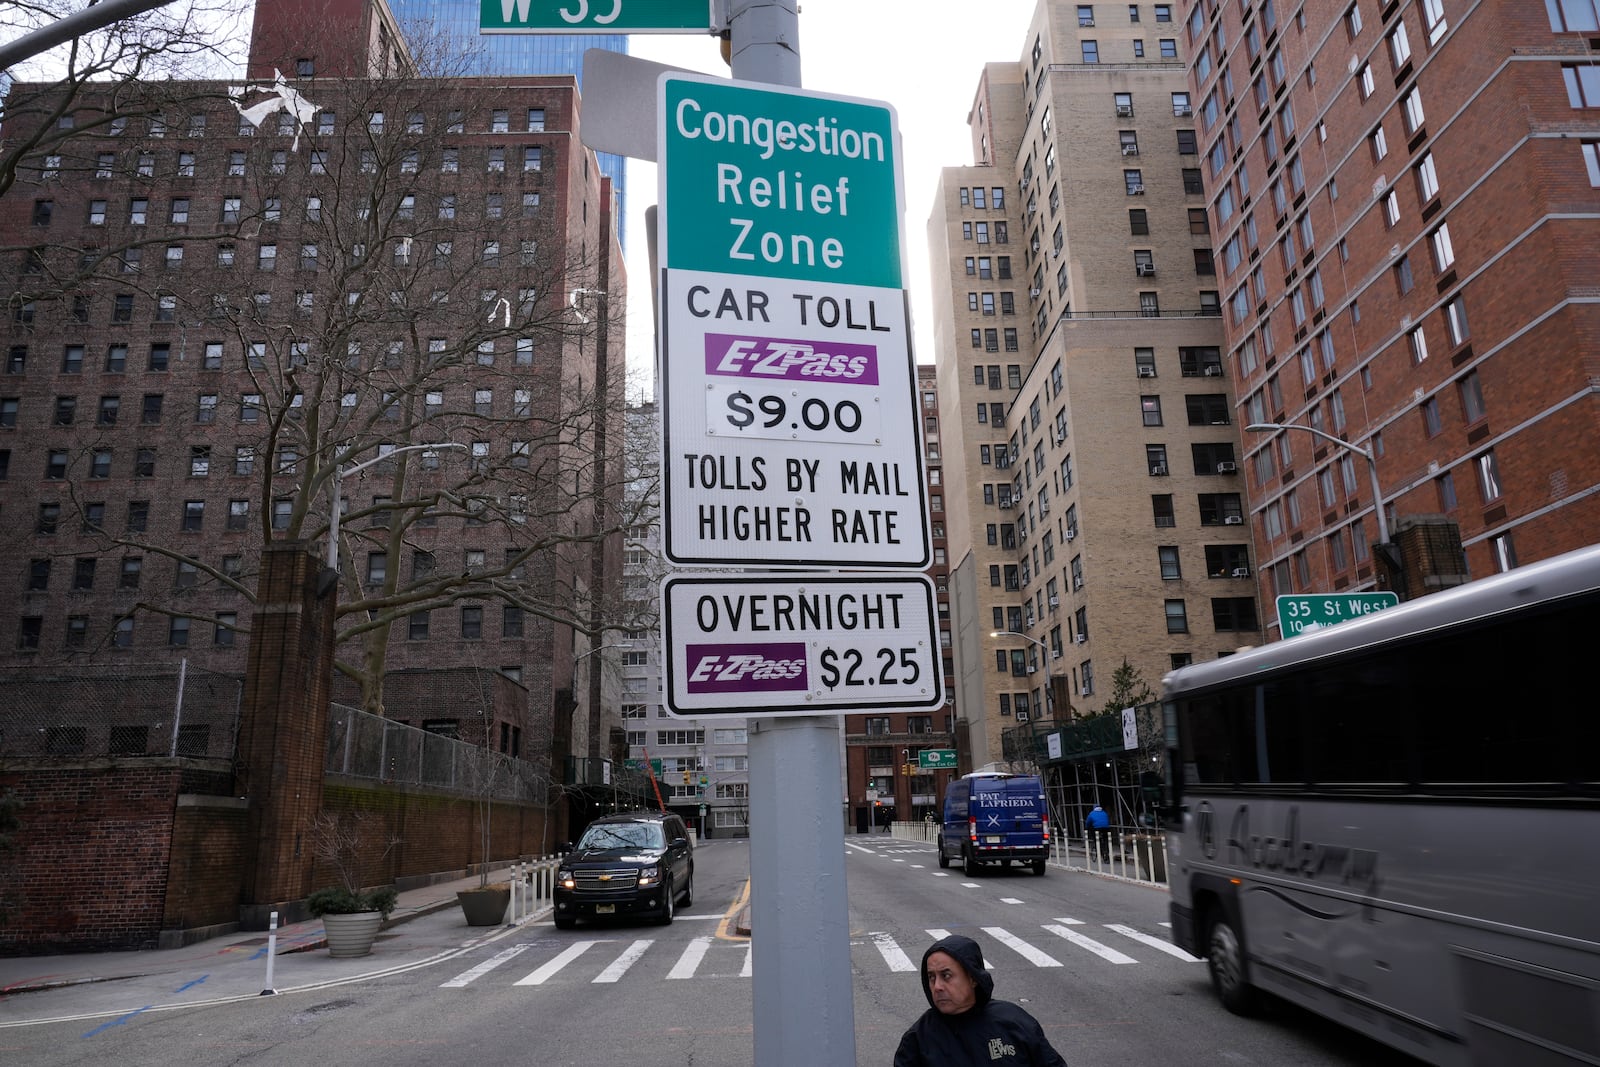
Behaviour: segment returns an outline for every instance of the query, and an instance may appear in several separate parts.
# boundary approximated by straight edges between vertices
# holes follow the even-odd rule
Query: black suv
[[[687,908],[693,900],[693,852],[683,820],[676,814],[641,811],[604,817],[591,824],[559,865],[554,892],[554,921],[556,928],[571,928],[579,918],[592,919],[644,914],[653,915],[664,925],[672,922],[678,900]]]

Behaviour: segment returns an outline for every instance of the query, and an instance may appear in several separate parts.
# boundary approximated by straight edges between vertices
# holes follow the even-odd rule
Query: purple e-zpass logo
[[[873,345],[838,342],[816,343],[790,339],[758,338],[713,333],[705,335],[705,368],[707,374],[750,379],[828,381],[850,384],[878,385],[877,350]]]
[[[808,688],[804,643],[800,642],[784,643],[750,643],[692,644],[687,646],[687,691],[691,694],[751,694],[804,691]]]

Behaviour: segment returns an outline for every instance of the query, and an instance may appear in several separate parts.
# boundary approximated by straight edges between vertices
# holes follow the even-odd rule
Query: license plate
[[[999,844],[1002,840],[1002,836],[986,836],[984,840],[986,844]]]
[[[595,914],[613,914],[615,911],[615,904],[597,904],[595,907]]]

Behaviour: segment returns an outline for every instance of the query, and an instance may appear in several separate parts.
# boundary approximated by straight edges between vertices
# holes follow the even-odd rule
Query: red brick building
[[[932,365],[919,365],[917,371],[928,486],[933,562],[927,573],[934,583],[945,693],[950,695],[945,707],[932,713],[891,711],[845,715],[846,785],[851,824],[860,829],[894,820],[913,820],[939,811],[944,789],[954,771],[917,771],[918,753],[926,749],[955,750],[964,733],[957,732],[949,591],[948,545],[945,527],[941,445],[936,370]],[[971,770],[970,753],[959,753],[961,768]],[[868,798],[870,792],[878,797],[876,804]]]
[[[50,130],[0,203],[0,282],[8,296],[0,331],[0,577],[0,648],[10,665],[190,663],[242,674],[261,544],[295,538],[324,553],[336,486],[342,491],[338,699],[376,707],[377,689],[361,679],[444,666],[500,669],[527,687],[530,717],[503,730],[544,747],[525,727],[554,720],[556,756],[587,751],[588,703],[607,698],[574,670],[580,626],[614,616],[620,583],[622,330],[605,331],[606,309],[626,299],[611,189],[578,137],[579,101],[573,77],[440,79],[421,76],[381,2],[304,5],[262,0],[247,82],[156,83],[60,103],[44,86],[12,86],[6,138]],[[448,732],[464,712],[409,685],[391,693],[389,716]],[[598,742],[606,755],[616,714],[611,700]],[[301,27],[299,40],[260,30],[267,25]]]
[[[1463,3],[1452,0],[1268,0],[1242,4],[1188,3],[1183,8],[1227,333],[1228,362],[1237,376],[1241,424],[1290,424],[1322,430],[1372,453],[1391,530],[1424,516],[1442,516],[1458,525],[1469,575],[1476,577],[1592,543],[1600,529],[1600,453],[1592,444],[1600,424],[1600,306],[1595,299],[1600,263],[1600,78],[1593,0]],[[1257,431],[1244,434],[1250,505],[1264,595],[1372,587],[1382,579],[1371,548],[1379,535],[1367,458],[1304,431]]]

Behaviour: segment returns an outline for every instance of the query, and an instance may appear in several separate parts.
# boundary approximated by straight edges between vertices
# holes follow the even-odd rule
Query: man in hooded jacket
[[[991,1067],[995,1065],[1032,1065],[1036,1067],[1066,1067],[1066,1061],[1052,1048],[1039,1023],[1026,1011],[1013,1003],[992,999],[993,981],[985,966],[980,946],[970,938],[954,935],[935,942],[922,956],[921,981],[930,1007],[903,1036],[893,1060],[894,1067]]]

